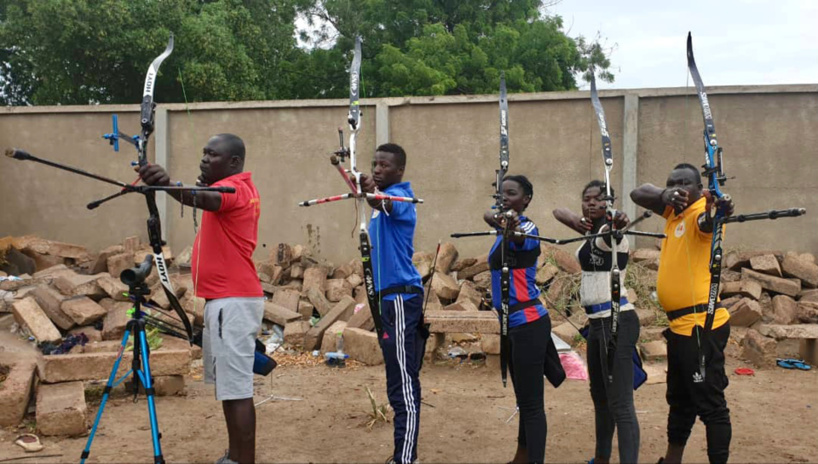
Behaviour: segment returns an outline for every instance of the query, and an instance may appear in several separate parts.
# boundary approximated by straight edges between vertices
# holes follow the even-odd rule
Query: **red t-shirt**
[[[257,242],[260,201],[258,192],[252,181],[250,172],[245,172],[222,179],[211,186],[230,186],[236,189],[235,193],[223,193],[220,209],[216,212],[204,211],[200,229],[194,241],[191,264],[193,281],[197,296],[207,299],[234,297],[262,297],[263,293],[252,258]]]

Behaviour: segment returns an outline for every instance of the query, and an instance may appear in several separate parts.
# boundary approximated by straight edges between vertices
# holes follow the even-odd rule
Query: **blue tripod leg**
[[[161,435],[159,431],[154,399],[155,393],[153,386],[152,381],[149,363],[149,353],[147,340],[143,325],[138,332],[139,342],[142,356],[141,361],[142,370],[137,372],[140,380],[146,392],[148,405],[154,453],[154,463],[159,464],[165,462],[162,454],[160,441]]]
[[[81,455],[81,464],[84,464],[90,453],[90,448],[102,416],[103,412],[111,391],[114,386],[114,382],[123,356],[128,339],[130,335],[130,330],[125,330],[119,352],[105,387],[101,402],[92,428],[84,450]],[[123,378],[129,374],[127,372]]]

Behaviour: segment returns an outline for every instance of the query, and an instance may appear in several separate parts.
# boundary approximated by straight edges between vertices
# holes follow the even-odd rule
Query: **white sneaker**
[[[220,457],[216,462],[215,460],[215,464],[238,464],[237,462],[230,459],[229,456],[229,450],[230,449],[226,450],[224,456]]]

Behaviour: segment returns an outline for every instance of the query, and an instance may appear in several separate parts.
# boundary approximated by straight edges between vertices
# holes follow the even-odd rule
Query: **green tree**
[[[598,41],[589,44],[584,38],[572,39],[565,34],[561,17],[546,15],[543,1],[527,0],[371,0],[357,4],[346,0],[319,0],[305,12],[315,30],[312,37],[302,34],[302,40],[311,39],[312,43],[322,45],[335,40],[334,49],[351,50],[353,36],[360,34],[364,41],[364,61],[363,77],[368,96],[437,95],[489,93],[496,92],[501,71],[505,73],[508,87],[511,91],[533,92],[577,89],[576,77],[593,65],[602,80],[613,81],[613,76],[608,70],[610,64]],[[328,96],[343,97],[345,86],[340,86]]]
[[[276,76],[289,67],[289,61],[305,53],[295,47],[294,24],[299,0],[225,0],[207,1],[183,0],[6,0],[0,8],[0,102],[8,104],[59,104],[126,103],[139,101],[147,65],[165,46],[171,31],[176,34],[174,51],[161,68],[156,91],[162,101],[185,101],[182,84],[189,100],[245,100],[290,97],[279,93]]]
[[[503,71],[510,90],[528,92],[576,89],[576,77],[594,65],[601,79],[612,80],[605,51],[594,42],[566,37],[559,17],[545,15],[545,5],[539,0],[319,0],[5,0],[0,3],[0,103],[14,105],[129,103],[139,102],[147,64],[164,48],[171,31],[175,34],[175,50],[161,68],[155,94],[164,102],[346,97],[348,90],[348,68],[355,36],[364,38],[363,96],[441,95],[495,93]],[[311,27],[296,30],[296,18],[306,18]],[[297,35],[306,46],[298,47]]]

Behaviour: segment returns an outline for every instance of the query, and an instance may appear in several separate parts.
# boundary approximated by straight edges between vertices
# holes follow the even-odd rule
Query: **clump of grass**
[[[543,257],[543,262],[541,266],[539,267],[541,267],[547,264],[551,264],[554,266],[559,267],[557,262],[555,258],[552,254],[544,254]]]
[[[85,390],[85,394],[86,402],[91,405],[97,405],[101,402],[104,392],[105,384],[101,384],[97,385],[86,385]]]
[[[156,327],[146,327],[145,332],[149,350],[154,351],[158,349],[162,346],[163,342],[160,329]],[[129,352],[133,350],[133,345],[136,339],[135,337],[131,337],[128,341],[125,351]]]
[[[654,323],[655,326],[665,327],[669,327],[669,321],[664,311],[660,311],[655,322]]]
[[[33,413],[27,415],[24,419],[22,423],[18,428],[21,428],[27,432],[25,433],[35,433],[37,429],[36,419]]]
[[[366,391],[370,401],[372,409],[372,411],[368,412],[369,419],[366,424],[366,427],[371,431],[375,424],[379,422],[388,423],[390,420],[388,414],[391,409],[390,405],[385,403],[378,405],[370,388],[367,385]]]
[[[571,315],[572,311],[572,306],[579,301],[579,295],[581,283],[581,274],[572,275],[565,273],[559,273],[542,287],[547,304],[551,307],[565,314]],[[548,290],[554,285],[561,285],[562,287],[557,295],[553,299],[548,297]]]

